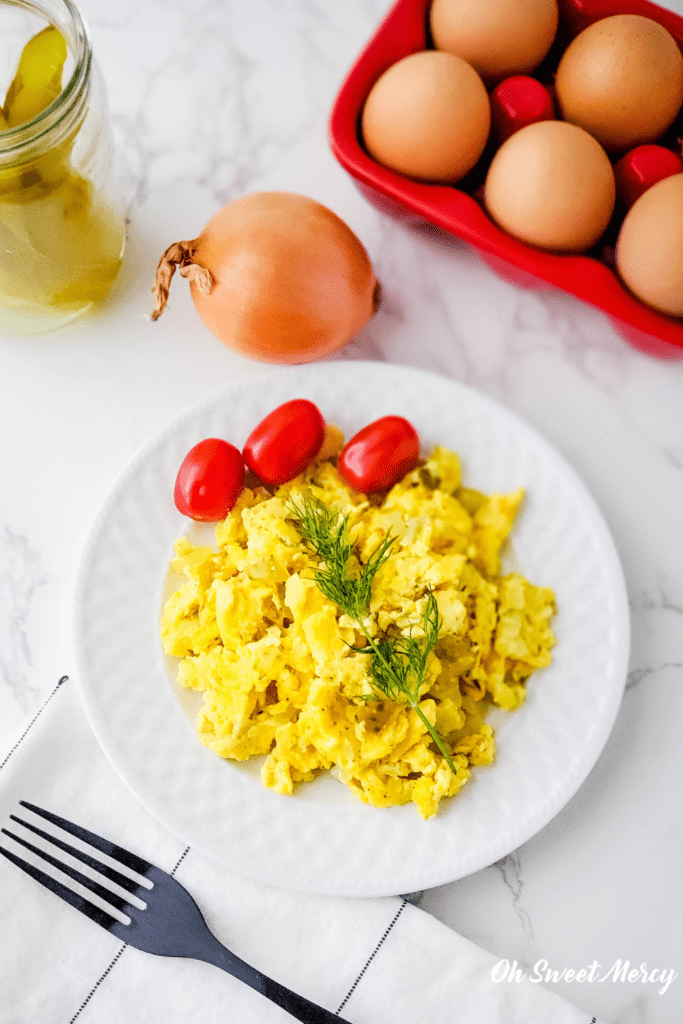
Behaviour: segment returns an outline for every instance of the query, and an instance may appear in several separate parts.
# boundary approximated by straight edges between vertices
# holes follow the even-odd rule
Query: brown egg
[[[488,214],[507,232],[532,245],[556,251],[581,252],[590,248],[601,236],[609,223],[615,203],[615,181],[611,164],[604,150],[594,138],[579,127],[559,121],[545,121],[529,125],[514,133],[497,151],[490,165],[485,184],[484,200]]]
[[[394,170],[414,178],[435,182],[454,183],[470,171],[483,152],[490,130],[490,105],[485,86],[476,71],[462,59],[451,54],[428,50],[408,55],[387,69],[373,86],[364,105],[361,121],[361,133],[368,152],[379,162]]]
[[[540,64],[553,43],[558,28],[558,6],[556,0],[433,0],[430,10],[429,21],[433,41],[436,48],[461,56],[473,66],[488,83],[493,83],[511,75],[528,73]]]
[[[562,118],[587,130],[610,151],[619,151],[657,140],[674,120],[683,102],[683,57],[675,40],[665,28],[651,19],[638,15],[623,14],[605,18],[589,26],[572,41],[565,51],[558,66],[555,84],[558,104]]]
[[[616,261],[618,270],[625,284],[640,300],[664,313],[678,317],[683,316],[683,173],[678,173],[658,182],[639,197],[627,213],[620,230],[616,247]]]

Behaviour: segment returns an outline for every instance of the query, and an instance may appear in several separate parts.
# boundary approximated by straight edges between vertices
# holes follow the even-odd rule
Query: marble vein
[[[49,581],[38,552],[34,550],[27,538],[5,526],[0,535],[0,608],[3,614],[0,618],[0,673],[17,703],[27,712],[33,708],[38,691],[32,676],[33,660],[29,635],[29,617],[38,590]]]
[[[499,861],[495,865],[505,886],[511,895],[513,908],[520,924],[524,938],[528,943],[534,941],[534,932],[530,915],[523,904],[524,888],[524,878],[521,854],[518,850]],[[529,964],[534,957],[527,957]]]

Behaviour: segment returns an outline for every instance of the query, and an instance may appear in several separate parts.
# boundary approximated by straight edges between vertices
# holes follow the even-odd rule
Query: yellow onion
[[[282,192],[257,192],[240,198],[219,209],[196,239],[173,243],[159,260],[154,290],[157,301],[151,318],[156,321],[166,306],[171,280],[176,268],[189,280],[194,305],[206,326],[225,346],[251,358],[274,363],[304,363],[323,357],[348,343],[373,315],[379,302],[379,286],[365,248],[349,227],[331,210],[306,196]]]

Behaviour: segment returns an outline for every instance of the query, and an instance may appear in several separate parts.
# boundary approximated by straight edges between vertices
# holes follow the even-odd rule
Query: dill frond
[[[373,581],[379,569],[390,555],[392,546],[396,538],[388,535],[377,547],[355,577],[349,576],[348,567],[353,551],[348,534],[348,516],[333,512],[318,500],[305,499],[301,508],[290,498],[288,511],[302,537],[321,558],[321,566],[314,570],[314,578],[321,592],[357,623],[367,642],[365,647],[354,648],[357,652],[371,654],[371,680],[377,692],[395,703],[408,704],[418,715],[454,774],[455,766],[444,741],[427,718],[419,704],[421,687],[425,676],[427,661],[439,638],[441,620],[435,596],[431,589],[422,619],[423,639],[410,635],[377,639],[371,636],[363,622],[368,613]]]
[[[372,554],[357,576],[353,577],[348,573],[348,566],[353,550],[348,534],[348,517],[331,511],[318,499],[313,500],[305,499],[302,508],[290,499],[287,511],[294,520],[301,535],[322,559],[323,565],[315,570],[314,578],[322,593],[341,608],[349,616],[359,622],[367,616],[373,581],[379,569],[389,556],[389,550],[395,538],[387,536]]]

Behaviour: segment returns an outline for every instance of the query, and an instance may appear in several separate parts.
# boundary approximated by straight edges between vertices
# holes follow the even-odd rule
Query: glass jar
[[[125,240],[125,224],[122,207],[112,175],[112,154],[105,90],[82,18],[70,0],[1,0],[0,5],[0,45],[7,49],[8,39],[17,41],[18,52],[4,55],[5,63],[11,60],[16,68],[22,53],[21,33],[27,42],[37,28],[56,27],[66,43],[67,59],[63,69],[61,90],[39,114],[24,122],[0,131],[0,334],[33,335],[57,328],[75,319],[107,294],[119,271]],[[38,59],[23,75],[24,87],[33,88],[33,80],[43,82],[48,72]],[[6,125],[10,99],[6,97],[2,113]]]

